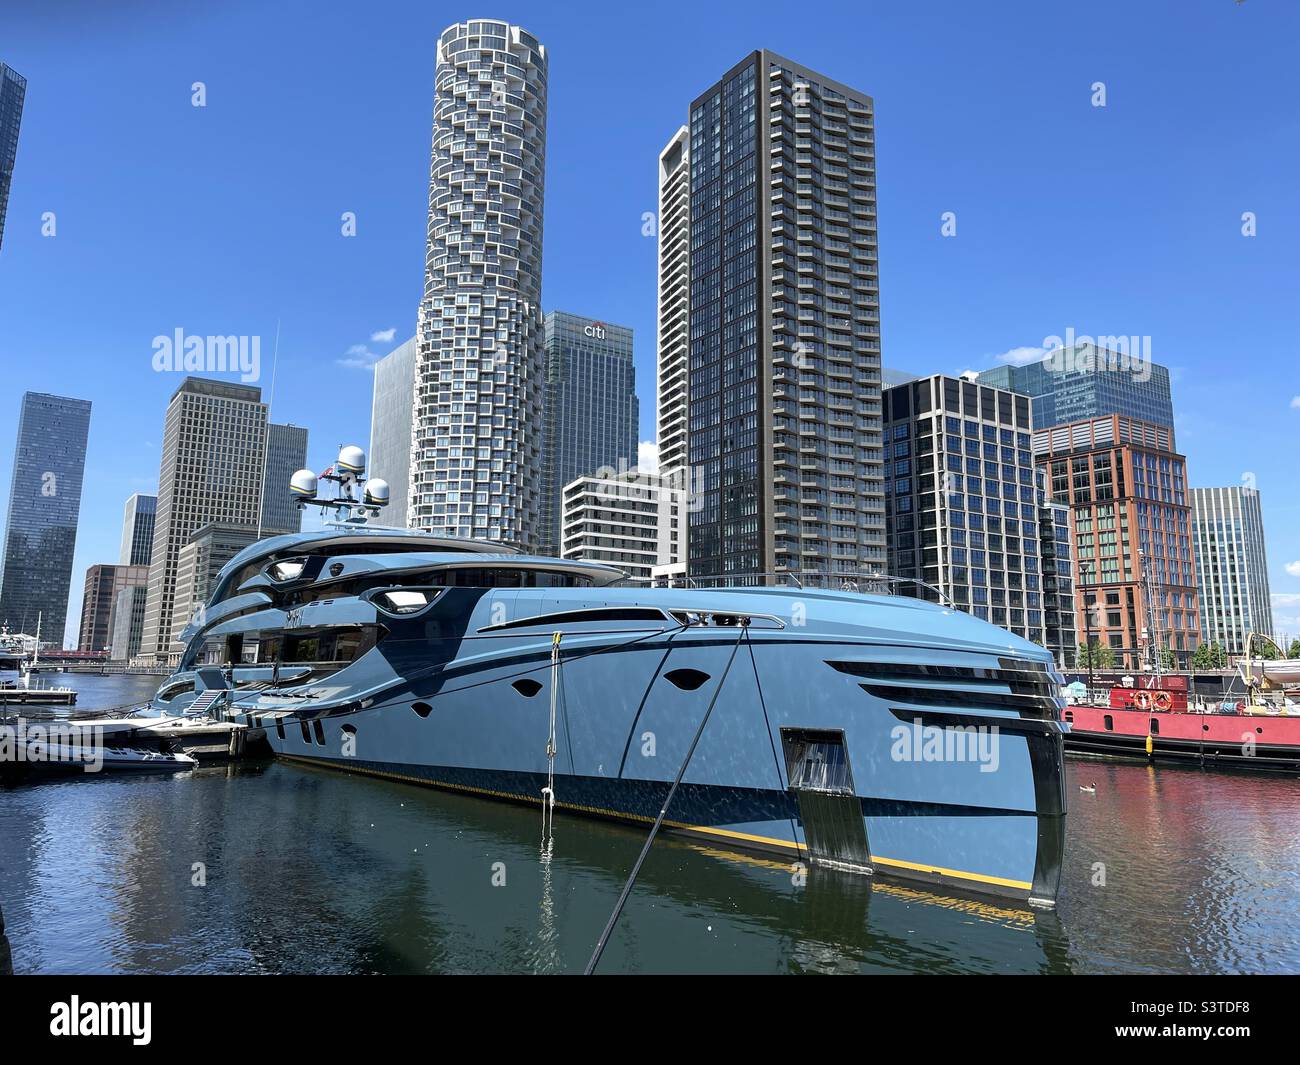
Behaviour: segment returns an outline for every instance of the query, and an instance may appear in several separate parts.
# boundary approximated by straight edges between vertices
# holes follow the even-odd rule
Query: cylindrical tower
[[[412,439],[409,524],[447,535],[474,536],[533,547],[536,543],[540,488],[544,375],[541,284],[547,73],[546,49],[527,31],[499,20],[458,22],[443,32],[438,42],[424,297],[420,309]]]

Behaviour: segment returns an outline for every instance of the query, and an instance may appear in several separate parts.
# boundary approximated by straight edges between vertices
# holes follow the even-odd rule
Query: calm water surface
[[[644,831],[560,816],[550,857],[540,851],[538,811],[434,790],[275,763],[205,768],[181,776],[89,777],[0,790],[0,892],[14,972],[299,973],[580,972],[644,839]],[[600,968],[609,972],[1300,972],[1300,779],[1072,759],[1064,894],[1056,914],[1036,916],[855,877],[811,873],[806,884],[794,885],[787,864],[714,852],[707,847],[661,836],[648,860]],[[116,705],[151,693],[157,678],[60,677],[82,689],[79,709]]]

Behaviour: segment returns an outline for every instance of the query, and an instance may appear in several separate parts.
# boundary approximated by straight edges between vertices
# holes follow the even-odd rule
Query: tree
[[[1089,645],[1079,645],[1076,657],[1077,669],[1111,669],[1115,663],[1115,657],[1111,648],[1103,645],[1094,639]]]
[[[1193,669],[1202,670],[1208,670],[1223,669],[1227,667],[1227,655],[1223,647],[1218,642],[1208,643],[1201,642],[1191,655],[1191,665]]]
[[[1159,650],[1159,658],[1162,669],[1171,670],[1175,668],[1177,663],[1175,652],[1170,648],[1166,647]]]
[[[1292,640],[1287,650],[1287,659],[1300,659],[1300,638]]]

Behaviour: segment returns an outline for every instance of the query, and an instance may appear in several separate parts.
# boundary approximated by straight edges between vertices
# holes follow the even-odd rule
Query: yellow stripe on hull
[[[343,765],[336,762],[287,754],[277,754],[278,758],[307,765],[319,766],[433,787],[526,802],[541,802],[540,796],[536,798],[522,794],[455,783],[398,773]],[[955,879],[1027,891],[1031,890],[1032,884],[1028,882],[871,855],[871,863]],[[666,820],[665,825],[682,831],[738,840],[801,853],[802,848],[798,843],[731,830]],[[638,814],[555,800],[555,806],[610,818],[652,823],[654,818]]]

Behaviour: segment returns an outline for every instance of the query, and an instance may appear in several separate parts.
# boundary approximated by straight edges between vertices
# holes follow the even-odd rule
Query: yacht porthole
[[[411,708],[416,714],[422,718],[427,718],[430,713],[432,708],[429,703],[418,701],[411,704]]]
[[[698,670],[687,668],[683,668],[671,671],[665,674],[665,679],[682,690],[693,691],[699,688],[710,679],[709,675]]]
[[[537,695],[542,690],[542,684],[531,678],[522,678],[513,682],[512,687],[524,697],[531,698]]]

